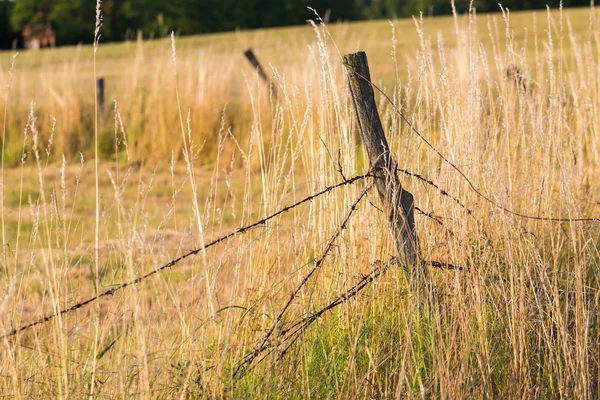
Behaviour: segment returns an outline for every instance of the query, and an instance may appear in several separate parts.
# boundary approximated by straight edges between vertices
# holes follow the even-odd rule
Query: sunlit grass
[[[225,106],[227,123],[238,140],[244,139],[253,119],[246,88],[253,72],[242,55],[246,48],[253,48],[269,73],[273,67],[286,83],[303,92],[307,82],[314,81],[311,90],[318,90],[318,82],[307,77],[319,73],[309,67],[317,55],[314,34],[310,26],[180,38],[178,44],[181,106],[192,111],[192,133],[199,142],[206,141],[202,159],[206,164],[215,160],[216,136]],[[94,85],[92,62],[93,50],[91,46],[75,46],[37,52],[20,52],[9,107],[8,139],[6,161],[13,165],[18,163],[22,131],[31,101],[36,101],[41,127],[50,126],[50,115],[57,119],[56,157],[64,153],[71,159],[78,159],[80,151],[92,155]],[[166,39],[103,45],[97,56],[98,75],[106,79],[107,116],[101,125],[101,143],[110,142],[112,137],[111,102],[117,98],[129,134],[131,156],[135,159],[163,160],[170,157],[171,148],[183,145],[173,135],[178,117],[172,105],[175,100],[173,76],[170,61],[170,41]],[[330,25],[332,61],[359,48],[368,52],[373,76],[389,90],[393,88],[396,77],[396,67],[390,55],[392,49],[390,25],[387,21]],[[533,61],[535,46],[534,33],[540,41],[548,29],[545,12],[537,11],[534,19],[529,12],[511,14],[511,36],[515,43],[525,46],[525,50],[514,50],[509,56],[517,64]],[[405,79],[421,42],[413,20],[395,21],[398,38],[396,46],[398,76]],[[492,42],[487,29],[491,27],[498,51],[506,51],[505,24],[500,14],[479,15],[472,29],[478,32],[478,44],[492,51]],[[452,47],[457,44],[454,21],[450,16],[423,20],[424,39],[436,42],[439,35],[443,37],[445,46]],[[570,9],[565,11],[574,32],[587,30],[591,15],[587,9]],[[4,52],[0,54],[0,86],[5,86],[12,53]],[[565,21],[561,26],[555,19],[550,30],[556,34],[562,29],[565,42],[568,38],[568,28]],[[572,52],[560,55],[562,62],[573,63]],[[112,153],[110,146],[100,149],[104,157],[110,157]],[[43,128],[42,137],[46,139],[49,133]],[[465,22],[466,16],[461,16],[460,21]],[[5,99],[0,99],[1,108]]]
[[[502,207],[533,216],[597,217],[600,211],[599,52],[594,11],[580,10],[450,17],[420,20],[384,21],[231,33],[176,39],[177,64],[168,39],[99,45],[96,72],[107,79],[106,109],[99,125],[99,173],[94,173],[94,105],[93,48],[85,46],[19,54],[9,97],[3,192],[7,263],[0,270],[0,334],[152,271],[212,239],[267,216],[327,186],[367,170],[340,55],[360,49],[367,51],[372,77],[419,132],[467,176],[479,190]],[[423,258],[461,265],[463,270],[432,270],[428,290],[417,290],[401,267],[391,269],[356,296],[318,319],[284,356],[277,351],[233,377],[241,359],[260,345],[267,332],[279,333],[290,323],[310,316],[354,285],[379,260],[387,260],[396,252],[376,195],[371,192],[314,275],[278,322],[277,315],[319,257],[367,183],[347,185],[206,251],[205,257],[192,257],[138,284],[2,341],[0,393],[22,398],[106,397],[187,398],[593,398],[598,396],[600,345],[599,236],[597,222],[549,222],[524,219],[499,210],[475,194],[463,177],[418,137],[384,96],[375,93],[383,123],[398,166],[426,176],[472,211],[423,181],[402,175],[403,183],[415,196],[416,206],[435,217],[415,216]],[[277,99],[259,79],[242,55],[252,46],[278,89]],[[11,54],[0,54],[0,86],[6,85]],[[97,200],[101,204],[97,236],[94,211]],[[521,81],[506,71],[516,65]],[[93,256],[96,237],[100,256]],[[93,191],[98,178],[99,201]]]

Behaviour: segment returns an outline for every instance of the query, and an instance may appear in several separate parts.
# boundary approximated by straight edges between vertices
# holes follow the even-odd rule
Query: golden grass
[[[266,216],[337,181],[367,170],[340,55],[360,48],[368,52],[372,76],[423,136],[468,176],[475,186],[503,207],[534,216],[597,217],[600,211],[598,118],[600,114],[598,26],[593,10],[568,11],[467,16],[419,21],[372,22],[222,34],[178,39],[176,67],[169,40],[101,45],[97,55],[97,75],[106,77],[109,103],[100,127],[101,164],[93,168],[93,48],[77,47],[19,54],[8,98],[6,151],[4,177],[5,264],[0,272],[0,326],[2,333],[148,272],[222,234]],[[597,398],[600,375],[599,223],[595,222],[544,222],[519,218],[497,209],[474,193],[464,179],[417,136],[383,96],[377,95],[384,127],[401,167],[427,176],[473,211],[471,215],[426,183],[404,176],[404,185],[415,195],[416,205],[442,222],[416,215],[423,258],[463,265],[463,271],[432,271],[430,291],[416,290],[401,268],[391,270],[358,295],[319,319],[283,358],[274,352],[242,377],[232,377],[237,365],[273,329],[276,334],[296,319],[309,316],[354,284],[376,262],[395,254],[384,216],[364,200],[322,265],[279,322],[275,320],[293,290],[312,269],[366,183],[346,186],[224,243],[99,302],[3,340],[0,367],[0,393],[16,397],[191,398],[490,398],[538,397]],[[280,98],[272,96],[243,58],[245,48],[252,47],[273,78]],[[11,54],[0,54],[0,86],[6,86]],[[515,64],[521,72],[526,89],[506,73]],[[93,211],[96,200],[101,206],[97,236]],[[98,239],[99,260],[94,261],[94,239]],[[97,178],[100,191],[98,201],[93,189]]]
[[[205,144],[203,163],[212,163],[216,152],[216,137],[223,111],[227,106],[226,124],[240,140],[246,139],[253,120],[247,86],[254,85],[252,71],[241,53],[251,46],[268,69],[274,67],[285,82],[300,92],[298,97],[304,97],[304,90],[318,91],[320,86],[314,62],[318,52],[313,31],[309,26],[183,38],[178,41],[180,88],[181,103],[184,111],[191,110],[192,132],[197,142]],[[173,149],[178,156],[182,141],[174,136],[178,121],[177,111],[173,105],[175,97],[170,41],[164,40],[104,45],[97,55],[97,75],[106,78],[106,117],[102,126],[101,151],[106,158],[112,155],[112,100],[118,100],[129,135],[130,154],[134,160],[149,159],[153,162],[169,158]],[[38,52],[23,52],[19,55],[9,103],[7,163],[18,165],[22,132],[29,110],[30,101],[35,101],[43,138],[48,139],[51,116],[57,120],[56,159],[63,153],[71,159],[78,159],[80,150],[92,155],[94,109],[93,48],[89,45]],[[360,48],[368,51],[373,75],[389,89],[394,86],[395,66],[391,58],[391,34],[388,21],[333,25],[328,28],[336,47],[330,46],[328,52],[334,57]],[[530,13],[518,13],[511,16],[514,42],[521,44],[527,31],[527,50],[507,55],[515,63],[523,62],[522,57],[532,57],[535,44],[532,37],[535,30],[541,38],[547,28],[545,12],[537,12],[535,22]],[[401,20],[396,22],[399,77],[405,78],[421,42],[412,20]],[[499,14],[479,16],[475,25],[481,45],[491,50],[488,24],[492,25],[498,51],[505,51],[504,22]],[[439,34],[443,37],[445,45],[451,48],[457,43],[452,17],[423,20],[425,35],[435,42]],[[589,13],[583,9],[566,11],[575,32],[583,32],[589,24]],[[0,86],[6,85],[12,52],[0,53]],[[0,107],[4,108],[4,99],[0,99]],[[268,123],[271,118],[266,118],[261,122]],[[567,29],[564,25],[564,34],[567,39]]]

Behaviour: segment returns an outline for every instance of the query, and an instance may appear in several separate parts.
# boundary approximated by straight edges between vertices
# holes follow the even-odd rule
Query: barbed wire
[[[439,150],[420,133],[400,110],[389,96],[383,90],[356,71],[350,71],[361,79],[368,83],[383,96],[393,109],[417,136],[430,148],[446,163],[460,175],[466,181],[468,185],[475,194],[494,207],[509,214],[520,218],[540,221],[553,222],[600,222],[600,217],[578,217],[574,218],[568,217],[550,217],[534,216],[514,211],[497,203],[475,186],[463,171],[453,163]]]
[[[263,351],[269,347],[269,341],[275,330],[280,324],[285,314],[301,290],[308,282],[315,272],[321,268],[327,256],[334,246],[336,240],[346,228],[353,214],[361,201],[373,186],[372,183],[361,193],[351,206],[346,216],[336,231],[330,239],[322,254],[308,273],[304,277],[298,286],[294,289],[286,303],[275,319],[271,327],[265,335],[261,344],[244,358],[237,366],[233,374],[235,378],[245,366],[251,364]]]
[[[290,348],[306,330],[313,323],[323,315],[358,295],[363,290],[372,282],[379,277],[383,275],[393,266],[398,265],[398,259],[393,257],[387,262],[375,261],[371,270],[368,274],[364,275],[350,288],[343,293],[339,295],[327,305],[319,310],[298,318],[285,327],[278,333],[277,340],[270,340],[266,337],[262,344],[249,353],[237,364],[235,369],[234,378],[239,378],[261,363],[264,359],[284,345],[286,346],[279,353],[280,357],[284,357]],[[251,362],[262,354],[261,358],[253,364]]]
[[[7,338],[34,327],[45,323],[61,315],[74,311],[97,301],[104,297],[111,296],[121,290],[139,283],[164,270],[172,267],[191,256],[197,255],[203,248],[197,248],[165,264],[160,267],[134,279],[128,282],[123,283],[117,286],[69,307],[53,313],[3,334],[0,339]],[[309,196],[268,216],[209,242],[203,247],[206,249],[223,242],[237,235],[243,234],[259,226],[263,225],[270,220],[299,206],[331,192],[339,187],[350,185],[374,175],[372,170],[366,173],[358,175],[333,185],[327,187],[316,193]]]
[[[514,216],[526,219],[551,222],[587,222],[600,221],[600,218],[588,217],[578,218],[562,217],[545,217],[529,215],[511,210],[499,204],[481,192],[472,182],[463,171],[449,160],[415,128],[383,90],[360,74],[353,71],[357,76],[367,82],[387,100],[394,110],[418,137],[422,140],[446,163],[458,173],[464,179],[475,194],[494,207]],[[184,260],[200,252],[203,248],[196,248],[181,256],[146,274],[107,290],[95,296],[71,306],[14,329],[2,335],[0,339],[7,338],[34,327],[50,321],[59,316],[79,309],[97,301],[104,297],[111,296],[123,289],[135,285],[164,270],[172,267]],[[205,244],[204,249],[208,248],[225,241],[237,235],[243,234],[254,228],[263,225],[270,220],[305,203],[322,196],[340,187],[350,185],[374,175],[372,170],[364,174],[358,175],[348,179],[344,178],[342,182],[329,186],[320,191],[301,200],[249,225],[245,226]],[[436,188],[441,194],[449,197],[456,203],[466,210],[468,214],[472,214],[471,210],[463,204],[460,200],[432,181],[419,174],[398,168],[398,171],[422,181]],[[434,261],[430,261],[425,264],[434,267],[455,269],[461,269],[451,264]],[[429,213],[421,212],[426,216],[432,217]]]

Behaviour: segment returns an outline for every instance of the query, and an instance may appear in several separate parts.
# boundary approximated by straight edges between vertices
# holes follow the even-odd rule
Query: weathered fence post
[[[376,185],[379,195],[389,219],[390,225],[395,241],[399,259],[404,267],[416,267],[420,272],[419,250],[414,218],[414,203],[412,194],[403,189],[397,175],[397,165],[392,158],[388,144],[383,130],[377,109],[371,82],[366,52],[358,52],[343,56],[344,63],[347,69],[350,89],[354,104],[361,136],[369,158],[371,167],[374,171]]]
[[[277,98],[278,93],[274,85],[270,81],[263,68],[259,61],[255,55],[252,49],[247,49],[244,53],[245,56],[251,64],[257,71],[260,77],[267,85],[273,92],[274,97]]]
[[[105,86],[105,82],[104,78],[97,78],[96,84],[97,90],[97,104],[100,116],[104,117],[105,107],[105,94],[104,90]]]

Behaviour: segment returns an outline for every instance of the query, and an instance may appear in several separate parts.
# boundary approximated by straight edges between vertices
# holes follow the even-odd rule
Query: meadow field
[[[0,398],[340,398],[544,398],[592,399],[600,395],[600,17],[594,8],[515,13],[475,14],[407,20],[323,24],[318,17],[306,26],[109,44],[60,48],[35,52],[0,53],[0,110],[2,114],[0,328]],[[369,175],[369,162],[361,141],[342,56],[362,49],[367,53],[382,122],[405,188],[414,194],[421,259],[451,264],[461,269],[431,268],[424,281],[393,261],[396,251],[386,218]],[[252,47],[273,83],[266,86],[242,54]],[[95,78],[106,79],[106,109],[95,105]],[[289,207],[320,191],[324,193],[297,206]],[[21,329],[47,315],[49,320]]]

